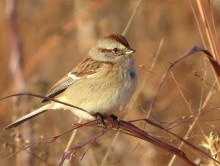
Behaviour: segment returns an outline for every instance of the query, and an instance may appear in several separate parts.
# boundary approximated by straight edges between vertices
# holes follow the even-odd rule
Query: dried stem
[[[188,145],[194,150],[201,153],[207,157],[218,163],[220,163],[220,162],[216,160],[199,149],[182,138],[173,133],[159,125],[147,119],[142,119],[130,121],[126,121],[120,120],[117,121],[106,115],[104,121],[106,125],[103,130],[102,130],[96,134],[86,139],[74,146],[68,151],[64,153],[62,159],[61,157],[60,166],[68,155],[74,154],[81,148],[88,144],[89,144],[93,143],[96,139],[100,137],[110,130],[117,130],[121,132],[141,139],[152,143],[173,154],[174,154],[190,165],[195,165],[192,161],[188,159],[182,151],[166,143],[165,143],[158,139],[152,136],[145,131],[140,129],[132,124],[132,122],[143,120],[148,123],[174,136]],[[79,124],[75,125],[72,129],[63,133],[53,137],[50,139],[45,139],[43,140],[48,140],[47,143],[51,143],[55,141],[62,136],[67,134],[79,128],[81,128],[87,126],[98,127],[100,128],[98,121],[94,120],[94,121],[87,122],[83,124]],[[48,98],[50,100],[52,100],[59,103],[71,106],[71,105],[67,103],[60,102],[60,101]],[[44,98],[44,97],[37,95],[35,97],[39,97]],[[23,149],[26,149],[31,146],[28,146]],[[26,95],[24,94],[19,94],[22,95]],[[34,96],[36,95],[30,94]],[[13,95],[11,96],[15,96],[17,95]],[[18,93],[17,96],[19,95]]]
[[[138,0],[140,1],[138,2],[136,7],[131,16],[122,34],[124,37],[125,35],[127,32],[127,31],[131,24],[140,6],[142,2],[142,0]]]
[[[25,87],[25,82],[23,76],[22,70],[23,64],[22,58],[23,48],[23,43],[19,32],[19,28],[17,23],[16,2],[13,0],[7,0],[6,3],[6,11],[8,18],[8,26],[11,38],[11,56],[10,63],[11,75],[13,79],[13,91],[16,92],[24,91]],[[32,156],[28,153],[19,153],[21,154],[17,155],[16,162],[17,165],[31,165]],[[14,115],[16,118],[18,114],[17,110],[20,110],[20,112],[25,112],[25,110],[26,104],[24,100],[20,102],[13,102],[14,110],[16,109],[15,113],[14,111]],[[26,139],[31,139],[30,129],[28,124],[24,126],[23,126],[20,132],[22,136],[28,138]],[[16,140],[16,146],[19,147],[21,142]]]
[[[66,152],[69,148],[70,148],[71,144],[73,141],[76,135],[77,131],[78,130],[74,130],[71,136],[65,149]],[[82,118],[80,118],[77,123],[80,124],[82,122]]]
[[[208,1],[209,5],[210,12],[211,16],[211,20],[210,22],[207,16],[207,12],[204,8],[204,1],[198,0],[196,1],[199,12],[202,22],[203,27],[199,24],[198,17],[195,13],[195,9],[194,8],[191,0],[189,0],[189,3],[193,13],[201,38],[205,48],[207,49],[206,41],[208,42],[211,52],[213,56],[213,61],[214,59],[219,66],[219,52],[220,52],[219,48],[218,39],[215,27],[215,24],[210,1]],[[214,74],[217,81],[218,88],[220,89],[220,71],[215,69],[216,65],[211,62],[215,74]],[[205,32],[204,33],[206,34],[203,34],[201,30],[203,28]],[[205,35],[206,39],[205,41],[204,37]]]
[[[151,105],[147,116],[145,117],[148,117],[151,112],[153,108],[158,95],[164,81],[169,71],[180,61],[187,57],[196,53],[197,52],[203,52],[208,58],[215,68],[216,72],[218,69],[220,73],[220,66],[213,58],[211,53],[207,50],[203,48],[196,46],[193,47],[193,48],[181,56],[170,65],[163,75],[159,83],[156,93],[154,97]]]
[[[195,165],[192,161],[188,159],[184,153],[176,148],[166,143],[165,143],[158,139],[152,136],[145,131],[140,129],[134,125],[130,122],[121,120],[117,121],[113,120],[109,117],[106,117],[105,120],[106,125],[103,129],[96,134],[82,141],[76,145],[74,146],[68,151],[64,153],[60,161],[60,165],[62,165],[65,158],[69,155],[74,154],[80,149],[86,145],[91,143],[95,141],[98,138],[103,135],[110,130],[120,129],[117,131],[119,131],[125,134],[136,137],[154,144],[154,145],[158,146],[167,151],[177,156],[187,163],[188,165],[192,165],[195,166]],[[160,126],[146,119],[140,119],[144,120],[152,125],[154,125],[159,128],[169,132],[171,134],[175,136],[197,151],[201,152],[205,156],[210,158],[216,162],[219,163],[219,162],[210,156],[203,152],[180,137],[174,134]],[[95,127],[99,127],[97,123],[92,123],[91,126]],[[88,124],[86,125],[82,124],[81,128],[82,127],[89,126]],[[140,121],[139,120],[135,120],[138,121]]]

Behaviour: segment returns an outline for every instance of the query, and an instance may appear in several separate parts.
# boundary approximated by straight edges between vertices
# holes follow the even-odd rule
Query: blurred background
[[[19,92],[27,92],[45,95],[50,87],[82,60],[89,50],[101,36],[111,32],[122,33],[138,3],[138,0],[83,0],[22,0],[16,1],[9,0],[0,2],[0,67],[0,97]],[[128,107],[116,114],[121,118],[127,115],[127,119],[132,120],[146,117],[148,113],[161,78],[163,74],[172,62],[196,45],[205,47],[200,36],[189,0],[182,1],[170,0],[157,0],[153,1],[143,0],[125,36],[129,42],[131,47],[136,50],[134,57],[139,76],[137,90]],[[201,53],[197,53],[179,62],[172,68],[159,91],[155,104],[148,118],[169,129],[183,138],[189,130],[190,126],[194,123],[187,140],[209,154],[209,150],[200,145],[204,143],[211,132],[215,132],[215,137],[219,137],[220,118],[219,103],[220,96],[212,68],[207,58]],[[45,113],[14,129],[3,131],[4,127],[19,117],[41,106],[41,99],[28,96],[19,96],[0,101],[0,126],[2,130],[0,134],[0,165],[57,165],[66,147],[71,134],[66,135],[49,144],[39,140],[48,138],[67,131],[77,120],[69,111],[57,111]],[[89,149],[85,148],[80,149],[74,158],[70,161],[70,165],[110,165],[145,165],[152,166],[169,164],[173,155],[153,145],[121,133],[111,148],[111,152],[104,163],[103,159],[116,133],[110,132],[96,141]],[[216,34],[220,34],[220,1],[212,0],[210,7],[208,1],[204,1],[204,9],[207,13],[210,20],[212,19],[211,12],[213,12]],[[146,130],[154,136],[178,148],[180,142],[166,133],[148,124]],[[72,145],[98,132],[96,128],[86,128],[79,130]],[[210,165],[209,161],[204,157],[184,146],[182,149],[192,161],[201,161],[205,165]],[[192,3],[201,25],[201,20],[196,2]],[[172,165],[187,165],[177,158]],[[22,150],[28,143],[32,144],[30,149]],[[134,123],[138,126],[143,127],[143,123]],[[85,156],[80,160],[85,151]]]

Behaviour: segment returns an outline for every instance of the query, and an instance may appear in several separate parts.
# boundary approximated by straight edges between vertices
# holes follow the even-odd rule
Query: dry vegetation
[[[220,1],[212,0],[210,7],[208,1],[202,1],[204,6],[202,13],[206,15],[209,22],[213,39],[208,35],[208,27],[203,25],[198,7],[198,1],[157,0],[153,1],[143,0],[126,34],[127,39],[132,47],[136,49],[135,59],[139,77],[139,83],[136,93],[126,109],[116,114],[121,118],[125,117],[129,120],[147,117],[172,132],[180,136],[210,155],[219,161],[220,136],[220,98],[218,76],[214,71],[209,60],[203,53],[199,52],[178,62],[169,72],[158,94],[157,89],[161,78],[169,65],[194,46],[198,45],[211,51],[215,60],[219,62],[219,45],[217,36],[220,32]],[[16,1],[15,7],[16,13],[10,18],[10,4],[13,0],[0,1],[0,53],[1,57],[0,66],[0,97],[19,92],[29,92],[43,95],[58,80],[78,63],[100,36],[110,32],[117,32],[122,33],[139,0],[87,0],[83,1],[77,0],[22,0]],[[68,130],[78,121],[69,111],[59,111],[49,112],[37,117],[15,129],[3,131],[4,127],[18,117],[33,110],[41,105],[40,100],[32,97],[21,96],[8,99],[0,102],[0,114],[1,118],[0,125],[2,129],[0,133],[0,165],[57,165],[66,147],[71,134],[63,136],[51,143],[46,143],[41,139],[52,137]],[[166,165],[187,165],[178,158],[172,160],[173,155],[152,144],[124,134],[117,134],[113,131],[108,133],[97,140],[91,146],[80,149],[70,161],[72,165],[124,165],[129,166],[134,165],[147,166]],[[155,137],[176,147],[180,146],[181,142],[176,138],[168,134],[167,132],[147,124],[145,130]],[[203,165],[217,165],[216,163],[187,146],[183,144],[181,149],[191,160]],[[87,127],[78,130],[72,146],[98,132],[97,128]],[[157,97],[152,110],[150,107],[157,92]],[[143,129],[143,122],[138,122],[134,124]],[[17,66],[16,55],[21,58]],[[31,148],[23,149],[27,144],[31,144]],[[10,24],[16,22],[16,25]]]

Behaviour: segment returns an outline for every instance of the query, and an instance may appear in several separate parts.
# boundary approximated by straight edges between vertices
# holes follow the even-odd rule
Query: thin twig
[[[197,4],[200,14],[201,18],[205,28],[206,34],[209,44],[211,51],[215,59],[216,59],[216,53],[213,39],[211,33],[212,35],[211,30],[206,14],[204,11],[204,6],[201,0],[197,0]]]
[[[187,145],[193,150],[200,153],[206,157],[220,164],[220,161],[218,161],[214,158],[212,157],[208,154],[204,152],[198,148],[194,145],[189,142],[183,138],[174,133],[173,134],[170,130],[169,132],[169,129],[163,127],[152,121],[151,121],[148,119],[142,118],[144,119],[140,119],[128,121],[129,122],[136,122],[142,120],[164,131],[165,131],[173,136],[179,140],[183,142]]]
[[[201,28],[199,24],[198,18],[195,11],[195,8],[193,7],[192,0],[188,0],[189,3],[192,11],[193,12],[193,16],[194,16],[197,27],[202,41],[204,48],[207,49],[206,41],[205,41]]]
[[[189,128],[183,139],[185,140],[188,139],[189,135],[191,134],[193,129],[195,125],[198,121],[202,114],[202,111],[203,109],[206,105],[211,97],[211,96],[213,89],[212,87],[215,85],[213,85],[209,91],[209,92],[204,101],[205,102],[202,102],[203,90],[201,91],[200,106],[198,112],[196,116],[194,116],[195,118]],[[168,165],[169,166],[170,166],[174,163],[176,156],[173,156]],[[185,142],[181,142],[178,148],[179,149],[181,149]],[[203,82],[203,87],[205,86],[205,82]],[[175,83],[177,84],[176,80]],[[180,91],[181,93],[181,90]]]
[[[203,48],[196,46],[194,46],[194,47],[181,56],[172,63],[167,69],[160,80],[159,84],[157,88],[157,90],[150,107],[148,114],[150,114],[153,108],[160,90],[167,75],[170,70],[180,61],[191,55],[195,54],[197,52],[202,52],[207,56],[211,63],[215,65],[216,69],[215,69],[216,71],[220,69],[220,65],[214,60],[211,53],[207,50]],[[147,117],[150,115],[145,116]]]
[[[57,100],[53,98],[42,96],[44,95],[40,95],[31,93],[18,93],[16,94],[8,95],[8,96],[1,98],[0,97],[0,101],[3,100],[7,99],[8,98],[19,96],[32,96],[38,98],[45,99],[49,101],[51,101],[62,104],[68,106],[72,107],[87,113],[91,115],[93,114],[91,114],[87,111],[81,108],[68,103]]]
[[[146,132],[136,127],[136,126],[129,122],[121,120],[117,121],[110,119],[112,118],[107,117],[106,119],[105,117],[106,126],[100,131],[96,134],[82,141],[76,145],[72,147],[69,151],[65,152],[62,157],[59,164],[60,166],[64,163],[63,162],[68,155],[74,154],[80,149],[86,145],[91,143],[92,142],[93,142],[98,138],[103,135],[110,130],[121,129],[118,131],[121,131],[126,134],[136,137],[154,144],[169,152],[178,156],[179,157],[188,164],[192,166],[196,166],[195,165],[192,161],[187,158],[183,152],[172,146],[166,143],[165,143],[158,139],[150,135]],[[98,126],[95,123],[91,125],[94,126]]]
[[[13,91],[16,92],[24,91],[25,87],[25,82],[22,71],[23,65],[23,56],[22,58],[23,52],[23,43],[19,29],[17,17],[16,5],[16,1],[14,0],[7,0],[5,4],[6,4],[6,12],[8,17],[7,22],[8,20],[8,26],[11,39],[12,40],[8,43],[11,43],[11,55],[10,64],[11,76],[13,79],[12,84],[9,84],[13,86]],[[32,156],[28,153],[21,153],[16,156],[16,165],[27,165],[25,166],[31,165]],[[31,139],[30,128],[28,124],[22,127],[20,131],[20,132],[22,136],[28,139]],[[24,100],[20,102],[13,102],[14,110],[20,110],[20,112],[25,112],[25,109],[26,103]],[[20,146],[21,142],[16,140],[16,146]],[[15,117],[19,116],[18,115],[18,112],[14,113]]]
[[[64,151],[66,151],[70,148],[71,144],[73,141],[76,135],[77,131],[78,130],[74,130],[70,138],[66,147]],[[80,124],[82,122],[82,118],[79,118],[78,122],[76,123]]]
[[[131,24],[139,8],[141,3],[142,3],[142,0],[138,0],[140,1],[138,2],[136,7],[132,14],[132,15],[129,20],[122,34],[124,37],[125,35],[127,32],[127,31]]]
[[[59,166],[62,166],[67,156],[73,153],[76,153],[78,149],[79,149],[90,143],[94,142],[96,139],[102,136],[112,128],[105,127],[107,128],[105,128],[96,134],[82,141],[76,145],[74,146],[69,150],[63,153],[63,157],[62,155],[61,159],[59,163]]]
[[[219,64],[219,57],[218,53],[219,51],[217,49],[216,43],[214,37],[214,33],[213,35],[212,31],[209,21],[207,17],[207,15],[205,11],[203,1],[199,0],[197,0],[197,4],[200,14],[203,24],[206,34],[207,39],[212,53],[213,55],[214,61],[215,59],[218,64]],[[220,78],[219,71],[215,69],[215,65],[212,64],[212,66],[215,72],[214,73],[216,74],[214,74],[217,81],[218,89],[220,89]],[[214,27],[213,27],[214,29],[216,28]],[[219,49],[219,46],[218,47]]]
[[[210,0],[208,0],[210,12],[211,14],[211,20],[214,32],[214,34],[212,34],[214,38],[215,41],[214,42],[217,48],[216,49],[217,53],[216,51],[217,58],[216,56],[218,63],[220,60],[219,52],[220,54],[219,50],[220,51],[219,41],[216,29],[216,24],[215,23],[214,16]]]
[[[154,137],[153,137],[146,132],[138,128],[132,124],[128,122],[124,121],[120,121],[120,128],[126,131],[134,134],[135,136],[136,137],[154,144],[163,149],[171,153],[176,155],[188,164],[192,166],[197,166],[192,161],[187,158],[183,152],[172,146],[163,142],[160,140]]]

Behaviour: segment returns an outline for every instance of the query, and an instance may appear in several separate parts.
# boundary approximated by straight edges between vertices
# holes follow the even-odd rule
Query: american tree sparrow
[[[80,63],[70,72],[66,75],[52,87],[46,96],[61,101],[77,106],[87,111],[87,112],[45,99],[43,101],[45,105],[34,111],[24,116],[7,126],[6,129],[16,127],[27,120],[49,110],[64,109],[69,110],[78,117],[83,119],[92,120],[94,119],[93,114],[98,112],[102,114],[111,114],[115,111],[119,110],[127,104],[136,89],[137,77],[134,64],[134,61],[131,55],[136,51],[131,49],[126,39],[119,34],[113,33],[114,34],[109,34],[101,38],[94,47],[92,47],[88,54],[81,63]]]

